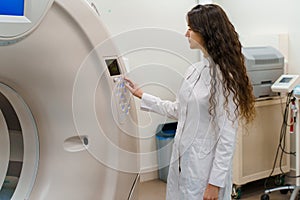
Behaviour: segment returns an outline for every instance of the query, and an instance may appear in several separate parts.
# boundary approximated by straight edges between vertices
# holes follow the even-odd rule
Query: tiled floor
[[[162,181],[158,180],[155,180],[151,181],[143,182],[140,184],[139,191],[139,200],[165,200],[166,187],[166,183]]]
[[[152,181],[143,182],[140,184],[139,193],[139,200],[165,200],[166,185],[167,184],[159,180],[154,180]],[[244,200],[260,200],[261,195],[264,193],[263,181],[256,181],[258,182],[254,182],[244,185],[242,188],[241,199]],[[269,193],[270,200],[288,200],[290,196],[290,191],[286,194],[282,194],[278,191],[277,191],[270,194]]]

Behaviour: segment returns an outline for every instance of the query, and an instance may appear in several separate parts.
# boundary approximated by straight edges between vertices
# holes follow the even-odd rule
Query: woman
[[[127,86],[134,96],[142,99],[140,108],[178,119],[178,124],[175,137],[167,184],[167,200],[174,200],[231,200],[231,171],[238,123],[239,119],[247,123],[253,120],[255,111],[253,91],[247,75],[238,35],[222,8],[213,4],[195,6],[187,15],[188,29],[186,33],[191,49],[199,49],[202,55],[200,62],[189,67],[187,71],[175,102],[165,101],[144,92],[135,84],[127,78]]]

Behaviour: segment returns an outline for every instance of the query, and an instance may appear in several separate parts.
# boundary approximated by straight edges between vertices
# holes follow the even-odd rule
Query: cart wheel
[[[292,193],[292,190],[284,189],[279,191],[281,192],[279,193],[283,194],[287,194],[290,190]],[[285,186],[290,186],[290,184],[286,184]]]
[[[281,175],[277,175],[275,178],[274,182],[276,186],[283,186],[285,183],[285,175],[283,174],[279,174]]]
[[[231,195],[233,199],[240,199],[241,197],[242,190],[241,186],[238,186],[234,184],[232,188],[232,194]]]
[[[265,194],[261,195],[261,200],[269,200],[269,195],[268,194]]]

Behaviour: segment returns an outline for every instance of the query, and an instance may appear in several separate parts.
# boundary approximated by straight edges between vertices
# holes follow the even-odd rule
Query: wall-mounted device
[[[273,92],[284,93],[290,93],[298,83],[300,81],[299,79],[299,75],[294,75],[285,74],[281,75],[271,87],[271,88]]]
[[[271,87],[274,82],[284,73],[284,57],[279,51],[274,48],[270,46],[264,47],[245,47],[242,49],[245,59],[245,64],[247,69],[247,73],[250,79],[252,84],[255,97],[258,98],[277,96],[278,94],[271,91]]]

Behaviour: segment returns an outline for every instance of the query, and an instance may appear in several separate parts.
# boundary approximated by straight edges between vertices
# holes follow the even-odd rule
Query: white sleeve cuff
[[[226,176],[228,175],[228,171],[220,170],[216,169],[212,169],[209,181],[210,184],[220,187],[225,187]]]
[[[154,96],[146,93],[143,93],[141,100],[141,103],[140,108],[145,111],[149,111],[153,110],[151,109],[154,103],[155,105],[156,101],[156,98],[158,98]]]

